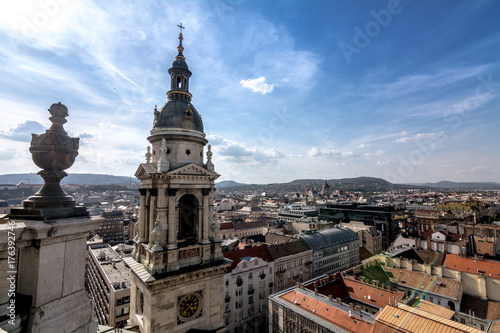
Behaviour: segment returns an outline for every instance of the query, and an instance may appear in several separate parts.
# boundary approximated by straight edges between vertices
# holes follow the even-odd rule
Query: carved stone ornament
[[[66,194],[60,185],[60,181],[67,175],[65,170],[72,166],[78,154],[79,144],[79,138],[73,138],[69,137],[63,126],[68,115],[68,108],[60,102],[52,104],[48,110],[52,116],[48,119],[53,123],[51,127],[41,134],[32,134],[32,139],[29,151],[31,152],[34,163],[43,170],[38,173],[44,180],[44,185],[38,192],[24,201],[22,209],[13,209],[10,215],[30,219],[42,219],[42,220],[59,218],[83,216],[88,216],[88,213],[84,207],[75,207],[75,203],[72,197]]]

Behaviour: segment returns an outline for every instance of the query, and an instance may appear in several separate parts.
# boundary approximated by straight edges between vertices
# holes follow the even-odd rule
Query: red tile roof
[[[248,257],[258,257],[266,261],[272,261],[271,257],[265,246],[261,245],[262,246],[255,246],[233,251],[225,252],[223,254],[225,258],[234,261],[230,266],[226,268],[226,272],[231,272],[237,265],[241,260],[241,258]]]
[[[477,274],[482,273],[487,277],[495,278],[496,279],[500,279],[500,262],[488,260],[484,260],[471,258],[461,257],[457,255],[447,254],[444,263],[444,267],[452,270],[456,270],[473,274]]]
[[[397,301],[401,300],[404,296],[404,292],[386,290],[373,286],[351,278],[344,277],[343,281],[344,281],[348,295],[351,298],[362,302],[379,308],[383,308],[389,304],[393,304]]]
[[[291,304],[316,316],[350,332],[371,332],[373,327],[371,323],[365,321],[360,318],[352,317],[347,313],[330,305],[305,295],[294,290],[293,290],[279,297],[287,301]]]
[[[224,230],[233,229],[233,223],[231,222],[222,222],[224,223],[220,223],[220,230]]]

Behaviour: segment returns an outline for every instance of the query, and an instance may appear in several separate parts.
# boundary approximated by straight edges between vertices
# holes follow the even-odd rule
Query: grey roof
[[[186,100],[175,99],[167,101],[160,109],[159,113],[154,123],[154,128],[174,128],[195,130],[203,133],[203,124],[201,116],[192,104]],[[192,111],[192,115],[188,117],[186,115],[186,111],[188,108]]]
[[[324,230],[300,235],[299,237],[307,244],[307,246],[315,251],[320,250],[334,246],[347,243],[358,240],[356,233],[349,229],[336,227]]]
[[[279,258],[288,256],[311,250],[302,242],[296,241],[297,242],[292,242],[274,245],[267,246],[268,251],[273,259],[274,260]]]
[[[89,246],[90,250],[97,259],[100,266],[106,277],[115,290],[126,289],[130,288],[131,284],[130,275],[130,270],[125,264],[120,257],[112,248],[105,244],[101,244],[93,246]]]
[[[264,221],[252,221],[248,222],[238,221],[233,221],[233,229],[236,230],[243,230],[252,228],[265,227],[267,226],[267,223]]]

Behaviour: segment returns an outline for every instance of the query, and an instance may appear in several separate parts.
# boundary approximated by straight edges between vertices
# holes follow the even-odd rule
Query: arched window
[[[182,196],[179,201],[178,236],[179,245],[186,245],[193,244],[197,242],[199,216],[198,209],[199,206],[198,201],[194,195],[189,194]]]
[[[181,78],[179,77],[177,77],[177,88],[181,88],[181,83],[182,85],[181,81]]]

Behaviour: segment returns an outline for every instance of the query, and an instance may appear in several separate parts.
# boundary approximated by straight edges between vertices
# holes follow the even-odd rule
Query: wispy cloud
[[[386,151],[385,151],[381,149],[380,149],[375,152],[371,153],[365,153],[364,156],[369,158],[372,157],[378,157],[382,156],[386,154]]]
[[[334,149],[324,149],[320,150],[319,148],[314,146],[309,149],[308,154],[309,157],[331,158],[345,158],[358,157],[359,155],[351,151],[342,151]]]
[[[420,133],[410,136],[404,136],[400,138],[393,141],[393,142],[398,143],[405,143],[414,142],[426,139],[433,139],[437,137],[438,135],[438,133]]]

